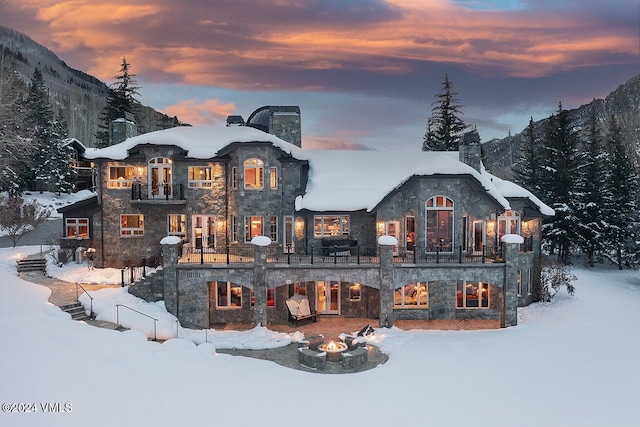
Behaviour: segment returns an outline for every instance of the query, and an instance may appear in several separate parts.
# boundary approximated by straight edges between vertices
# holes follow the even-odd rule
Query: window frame
[[[314,237],[323,237],[332,236],[349,235],[350,231],[350,215],[342,215],[338,214],[336,215],[314,215]],[[338,232],[333,234],[330,230],[330,226],[329,221],[334,222],[333,227],[336,227],[335,223],[335,219],[337,219],[339,226]]]
[[[120,237],[133,237],[144,236],[144,214],[120,214]],[[139,227],[123,227],[124,222],[123,219],[128,217],[138,217],[138,221]],[[129,223],[128,219],[126,222]]]
[[[455,202],[450,198],[443,195],[437,195],[428,199],[425,203],[425,251],[428,253],[442,252],[440,253],[453,253],[455,245],[454,218],[455,220]],[[430,228],[434,228],[428,224],[436,222],[435,232],[431,233]],[[444,222],[445,218],[447,222],[447,227],[438,225]],[[443,241],[442,245],[437,243]],[[433,213],[435,213],[435,218],[433,218]],[[436,237],[431,237],[433,233]],[[446,237],[444,234],[450,234]]]
[[[242,285],[237,284],[227,281],[216,281],[216,299],[215,303],[217,309],[242,309]],[[222,296],[226,297],[225,304],[220,304],[221,298],[220,291],[223,287],[226,293],[226,294]],[[239,304],[232,304],[232,299],[237,298],[239,294]],[[235,288],[238,291],[234,291]]]
[[[231,238],[231,243],[238,243],[239,239],[239,229],[238,216],[234,215],[231,215],[231,227],[230,229],[231,233],[230,240]]]
[[[276,167],[270,167],[269,170],[269,175],[270,189],[278,189],[278,168]]]
[[[108,189],[120,189],[129,188],[133,185],[134,179],[134,174],[135,170],[133,166],[126,165],[124,166],[109,166],[107,185]],[[120,175],[117,170],[119,169],[124,169],[124,174]],[[112,178],[114,169],[116,170],[115,174],[116,178]]]
[[[264,235],[264,217],[260,216],[245,216],[244,227],[245,225],[245,243],[250,243],[253,237],[260,236]],[[254,235],[252,232],[253,223],[253,219],[259,219],[260,227],[260,233]]]
[[[518,211],[512,210],[507,210],[497,218],[497,236],[498,242],[505,234],[513,234],[522,235],[521,230],[521,217]],[[515,224],[516,233],[512,233]]]
[[[266,294],[267,308],[271,308],[276,306],[276,288],[268,288],[266,292]],[[251,288],[250,293],[250,305],[251,307],[255,307],[255,290]]]
[[[167,234],[170,235],[182,237],[184,240],[187,234],[186,219],[186,214],[167,214]],[[176,231],[172,230],[172,225],[178,225],[178,228],[182,228],[183,231]],[[172,224],[172,218],[177,218],[177,224]]]
[[[349,301],[355,301],[353,302],[361,301],[362,299],[362,285],[359,283],[351,283],[348,290],[349,292]]]
[[[89,218],[65,218],[65,237],[71,239],[85,239],[89,238]],[[69,229],[71,228],[75,229],[75,233],[71,236],[69,234]],[[86,227],[86,236],[84,233],[80,234],[80,229]]]
[[[456,288],[456,309],[490,309],[490,284],[479,281],[458,280]],[[468,299],[469,292],[465,291],[470,287],[476,286],[477,291],[475,292],[476,298]],[[486,292],[486,296],[478,297],[478,292],[482,293],[483,291]],[[469,305],[469,301],[476,301],[476,305]],[[470,294],[474,296],[474,293]],[[485,304],[486,299],[486,306]]]
[[[272,242],[278,242],[278,235],[279,231],[278,216],[274,215],[270,216],[270,238]]]
[[[394,298],[393,309],[429,309],[429,287],[428,282],[416,282],[401,286],[394,289]],[[412,299],[413,295],[409,296],[408,292],[415,291],[415,304],[408,303],[406,298]],[[415,289],[410,288],[415,286]],[[422,291],[424,287],[424,293]]]
[[[213,171],[211,166],[188,166],[188,187],[194,189],[202,188],[203,189],[211,189],[213,185]],[[203,179],[196,179],[197,174],[202,174],[206,177]]]
[[[264,187],[264,161],[258,158],[249,158],[244,161],[243,164],[244,189],[249,190],[262,190]],[[253,171],[252,174],[254,178],[253,182],[249,181],[248,176],[248,171]]]

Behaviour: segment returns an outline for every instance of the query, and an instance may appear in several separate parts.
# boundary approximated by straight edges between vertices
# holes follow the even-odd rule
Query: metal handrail
[[[149,318],[154,320],[154,341],[157,341],[157,321],[160,320],[153,317],[134,309],[123,304],[116,304],[117,312],[117,319],[116,324],[119,326],[124,326],[119,324],[119,307],[123,307],[142,315]]]
[[[80,284],[76,282],[76,301],[80,302],[79,301],[79,296],[78,287],[82,289],[84,293],[88,294],[87,295],[90,299],[90,317],[94,318],[93,317],[93,299],[94,299]]]

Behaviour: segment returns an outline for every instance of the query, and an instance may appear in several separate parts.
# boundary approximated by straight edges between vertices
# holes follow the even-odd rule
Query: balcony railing
[[[283,248],[279,246],[271,246],[267,248],[267,263],[272,264],[303,265],[341,265],[380,264],[380,254],[378,248],[358,246],[334,246],[323,246],[303,248]],[[428,252],[423,248],[412,251],[394,252],[393,264],[449,264],[472,263],[489,263],[502,262],[500,255],[488,255],[484,252],[466,252],[460,246],[456,252]],[[195,248],[184,245],[178,263],[201,264],[253,264],[255,256],[255,248],[251,246],[228,246],[222,251],[211,248]]]
[[[137,201],[148,200],[185,200],[184,185],[182,184],[174,184],[172,185],[166,184],[159,186],[150,186],[146,184],[131,184],[131,200]]]

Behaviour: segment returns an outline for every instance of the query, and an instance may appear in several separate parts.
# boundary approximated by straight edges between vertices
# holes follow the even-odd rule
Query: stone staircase
[[[17,269],[18,273],[27,272],[41,272],[44,274],[46,271],[46,267],[47,263],[46,259],[42,258],[25,258],[17,261]]]
[[[84,321],[91,320],[91,317],[86,314],[83,306],[79,303],[70,304],[61,306],[60,307],[61,310],[70,314],[73,320]]]

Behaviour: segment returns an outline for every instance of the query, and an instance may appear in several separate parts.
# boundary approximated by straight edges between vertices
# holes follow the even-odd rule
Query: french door
[[[172,197],[171,191],[172,187],[172,168],[171,159],[160,157],[149,160],[149,194],[151,198],[163,198]]]
[[[340,281],[317,281],[316,292],[316,311],[320,314],[340,314]]]
[[[215,248],[215,216],[201,215],[193,215],[192,220],[192,240],[195,244],[195,248]]]

